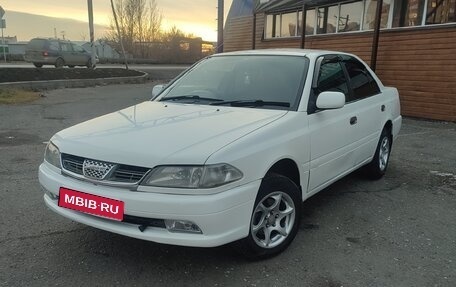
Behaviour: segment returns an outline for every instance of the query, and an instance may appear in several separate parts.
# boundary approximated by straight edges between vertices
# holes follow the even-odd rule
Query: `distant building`
[[[9,50],[9,54],[14,55],[22,55],[22,57],[25,53],[25,48],[28,43],[27,41],[21,41],[13,43],[8,43]]]
[[[10,44],[19,42],[17,40],[17,36],[9,37],[11,36],[6,36],[3,38],[5,42],[5,44]],[[1,44],[1,40],[0,38],[0,42]]]

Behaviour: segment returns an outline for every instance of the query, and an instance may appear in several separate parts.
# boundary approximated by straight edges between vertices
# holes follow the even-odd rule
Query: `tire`
[[[298,187],[288,178],[277,174],[273,174],[264,178],[259,190],[254,206],[250,222],[250,226],[249,235],[235,243],[235,248],[248,259],[255,260],[268,258],[278,254],[287,248],[297,234],[300,218],[300,213],[302,201]]]
[[[76,66],[74,65],[68,65],[69,68],[74,68]]]
[[[388,129],[383,129],[376,149],[375,154],[371,162],[367,164],[365,170],[366,174],[369,178],[374,180],[382,178],[386,172],[388,166],[391,150],[392,142],[392,138],[390,133]]]
[[[86,65],[87,68],[92,69],[95,67],[93,66],[92,68],[92,63],[91,59],[88,59],[88,61]]]
[[[44,65],[43,64],[37,63],[33,63],[33,64],[36,68],[40,68]]]
[[[57,58],[55,63],[55,67],[58,68],[63,68],[63,67],[65,64],[64,60],[61,58]]]

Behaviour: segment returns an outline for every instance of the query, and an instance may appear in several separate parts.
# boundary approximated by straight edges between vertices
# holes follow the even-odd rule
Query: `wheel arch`
[[[393,139],[393,125],[391,120],[387,120],[383,127],[383,130],[387,130],[391,137],[391,142]]]
[[[295,183],[302,196],[302,189],[301,185],[300,172],[297,163],[293,160],[289,158],[283,158],[274,163],[268,170],[265,175],[265,177],[267,177],[272,174],[276,174],[281,175],[288,178],[294,183]]]

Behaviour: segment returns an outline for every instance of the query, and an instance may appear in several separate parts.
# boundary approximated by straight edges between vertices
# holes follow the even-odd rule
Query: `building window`
[[[281,14],[272,15],[272,14],[266,16],[265,34],[265,38],[288,37],[294,37],[298,35],[298,11],[293,12]]]
[[[364,11],[364,15],[363,30],[371,30],[375,28],[375,21],[377,5],[377,0],[366,0],[365,3]],[[381,22],[380,27],[382,28],[386,28],[388,27],[389,15],[391,7],[392,0],[383,0],[381,19]]]
[[[306,20],[305,35],[336,33],[350,32],[364,30],[371,30],[375,28],[375,22],[377,3],[378,0],[359,0],[346,3],[341,3],[336,5],[313,8],[306,11]],[[456,22],[456,0],[383,0],[380,28],[390,28],[440,24]],[[292,12],[266,15],[265,32],[265,38],[290,37],[302,36],[302,10]]]
[[[265,38],[273,38],[273,32],[274,24],[273,26],[274,20],[274,15],[267,15],[266,17],[265,34]]]
[[[418,26],[422,24],[422,20],[425,0],[405,0],[401,1],[395,1],[394,7],[393,22],[393,27],[399,27]]]
[[[293,12],[293,13],[282,14],[281,17],[281,32],[280,37],[289,37],[296,36],[297,34],[297,12]]]
[[[441,24],[451,22],[456,22],[456,0],[427,0],[426,20],[425,25],[434,24]]]
[[[306,21],[305,34],[308,35],[312,35],[314,34],[315,26],[315,9],[311,9],[306,11]]]
[[[349,3],[340,5],[340,13],[338,27],[338,32],[359,31],[361,26],[361,20],[363,8],[363,4],[362,0],[357,2]]]
[[[322,7],[318,8],[317,13],[317,34],[334,33],[336,32],[336,29],[339,16],[339,7],[337,4],[336,6]]]

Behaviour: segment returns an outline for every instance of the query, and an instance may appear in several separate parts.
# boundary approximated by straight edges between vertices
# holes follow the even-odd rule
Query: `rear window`
[[[42,39],[32,39],[27,46],[28,49],[40,50],[44,48],[46,44],[46,40]]]

